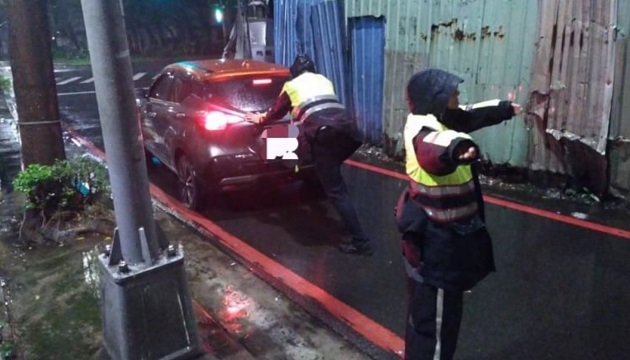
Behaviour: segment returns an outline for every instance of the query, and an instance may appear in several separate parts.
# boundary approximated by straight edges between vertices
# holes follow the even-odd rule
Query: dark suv
[[[146,151],[177,174],[180,188],[180,200],[190,209],[198,209],[205,205],[210,195],[220,190],[251,185],[264,178],[285,177],[313,177],[312,164],[305,160],[305,154],[296,153],[300,159],[300,166],[296,168],[295,160],[269,159],[265,151],[267,138],[262,134],[286,134],[288,138],[291,121],[289,117],[265,127],[245,121],[244,113],[266,111],[280,93],[283,85],[290,77],[289,69],[280,65],[249,60],[206,60],[174,63],[165,67],[149,88],[137,100],[138,112]]]

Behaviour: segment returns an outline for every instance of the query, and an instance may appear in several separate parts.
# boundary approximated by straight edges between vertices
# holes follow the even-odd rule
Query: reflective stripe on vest
[[[303,122],[306,121],[309,116],[319,111],[330,108],[334,108],[345,109],[345,108],[338,100],[336,96],[318,96],[320,97],[309,98],[293,109],[292,114],[293,118],[297,121]]]
[[[449,222],[464,219],[469,217],[473,215],[478,211],[478,205],[475,201],[469,204],[461,207],[444,209],[437,209],[423,206],[423,208],[429,217],[434,220],[440,222]]]
[[[468,218],[476,213],[478,209],[477,200],[474,196],[470,196],[466,201],[462,201],[458,207],[451,204],[444,204],[448,201],[439,201],[443,199],[432,199],[434,204],[433,206],[425,203],[427,199],[421,194],[412,194],[411,197],[412,201],[423,209],[431,219],[440,222],[447,222],[465,219]],[[474,193],[469,193],[470,195],[474,195]],[[451,200],[455,200],[453,197]]]
[[[482,108],[487,107],[494,107],[499,106],[501,100],[497,99],[493,99],[493,100],[484,101],[482,102],[464,105],[460,105],[459,108],[466,111],[470,111],[470,110]]]
[[[466,218],[476,213],[478,206],[474,194],[475,188],[472,171],[469,165],[459,165],[453,173],[442,176],[430,174],[421,167],[416,157],[415,148],[413,139],[424,127],[435,131],[426,136],[424,140],[447,147],[449,139],[456,135],[460,137],[471,138],[468,135],[454,132],[442,124],[432,115],[416,115],[410,114],[405,125],[404,134],[406,157],[406,172],[411,179],[410,190],[411,197],[418,206],[422,207],[430,218],[436,221],[445,222]]]
[[[289,97],[293,108],[292,112],[292,116],[294,120],[302,122],[306,121],[309,116],[317,112],[325,109],[334,108],[344,109],[345,108],[339,101],[335,93],[332,82],[322,75],[307,72],[284,84],[283,90]]]
[[[404,139],[406,155],[406,173],[414,181],[427,186],[437,186],[460,185],[465,183],[472,179],[472,172],[469,165],[459,165],[453,173],[442,176],[434,175],[427,172],[420,166],[415,155],[415,148],[413,140],[418,133],[424,128],[428,128],[438,132],[447,132],[451,133],[447,127],[442,124],[432,115],[416,115],[410,114],[407,119],[404,130]],[[427,138],[433,137],[442,141],[440,137],[429,134]],[[467,134],[456,133],[463,137],[471,139]]]
[[[420,194],[429,197],[440,197],[459,196],[467,194],[475,190],[474,183],[475,182],[469,181],[464,184],[460,185],[429,186],[426,186],[420,183],[416,182],[412,180],[410,183],[411,189],[412,194]]]
[[[476,213],[478,209],[477,198],[476,198],[474,181],[471,180],[461,185],[437,186],[426,186],[412,180],[410,183],[410,197],[414,203],[424,209],[428,216],[432,219],[439,222],[447,222],[454,221],[470,217]]]

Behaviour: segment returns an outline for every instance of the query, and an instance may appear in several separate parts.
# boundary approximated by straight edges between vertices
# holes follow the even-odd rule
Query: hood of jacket
[[[449,98],[456,92],[458,85],[464,80],[456,75],[440,69],[426,69],[414,74],[409,81],[406,89],[408,102],[412,113],[416,115],[424,115],[431,114],[440,119],[448,106]]]

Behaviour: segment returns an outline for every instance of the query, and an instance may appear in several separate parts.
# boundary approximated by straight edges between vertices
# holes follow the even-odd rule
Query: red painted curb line
[[[303,296],[313,299],[331,314],[345,323],[373,344],[385,350],[393,353],[401,357],[403,352],[404,340],[399,336],[328,293],[324,290],[298,275],[286,267],[275,261],[242,240],[229,233],[213,222],[197,213],[186,208],[154,184],[149,183],[150,191],[154,198],[174,212],[197,225],[216,237],[221,244],[249,263],[249,265],[263,271],[270,276],[284,284]],[[105,161],[105,153],[88,141],[82,138],[73,129],[67,128],[65,129],[83,146]]]
[[[254,248],[242,240],[229,233],[213,222],[197,213],[186,208],[152,183],[150,187],[152,195],[160,202],[186,219],[194,223],[218,238],[221,244],[244,259],[252,266],[264,272],[276,280],[292,289],[303,296],[313,299],[332,315],[341,320],[372,343],[385,350],[396,354],[400,356],[404,347],[404,342],[402,338],[325,291]]]
[[[150,184],[150,192],[158,201],[167,206],[181,216],[193,222],[213,235],[217,237],[219,242],[249,263],[299,293],[315,300],[332,315],[343,321],[368,340],[378,347],[402,357],[404,346],[404,340],[397,335],[331,295],[325,291],[249,245],[240,239],[227,232],[215,223],[194,212],[187,209],[155,185]],[[630,239],[630,232],[578,219],[488,196],[483,197],[488,203],[539,216],[595,231]],[[348,159],[345,163],[349,165],[405,181],[408,181],[407,175]],[[88,141],[82,138],[71,128],[65,129],[82,145],[101,158],[105,160],[105,153]]]
[[[484,200],[491,204],[508,208],[518,211],[568,224],[611,235],[627,239],[630,239],[630,231],[599,224],[548,211],[535,208],[490,196],[484,195]],[[352,160],[346,160],[346,164],[366,170],[405,181],[410,179],[404,174],[363,163]]]

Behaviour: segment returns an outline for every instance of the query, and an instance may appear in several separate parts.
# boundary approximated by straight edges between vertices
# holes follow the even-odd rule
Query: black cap
[[[296,57],[293,63],[290,68],[290,71],[293,77],[296,77],[306,71],[312,72],[316,72],[315,65],[309,56],[305,54],[300,54],[296,56]]]

